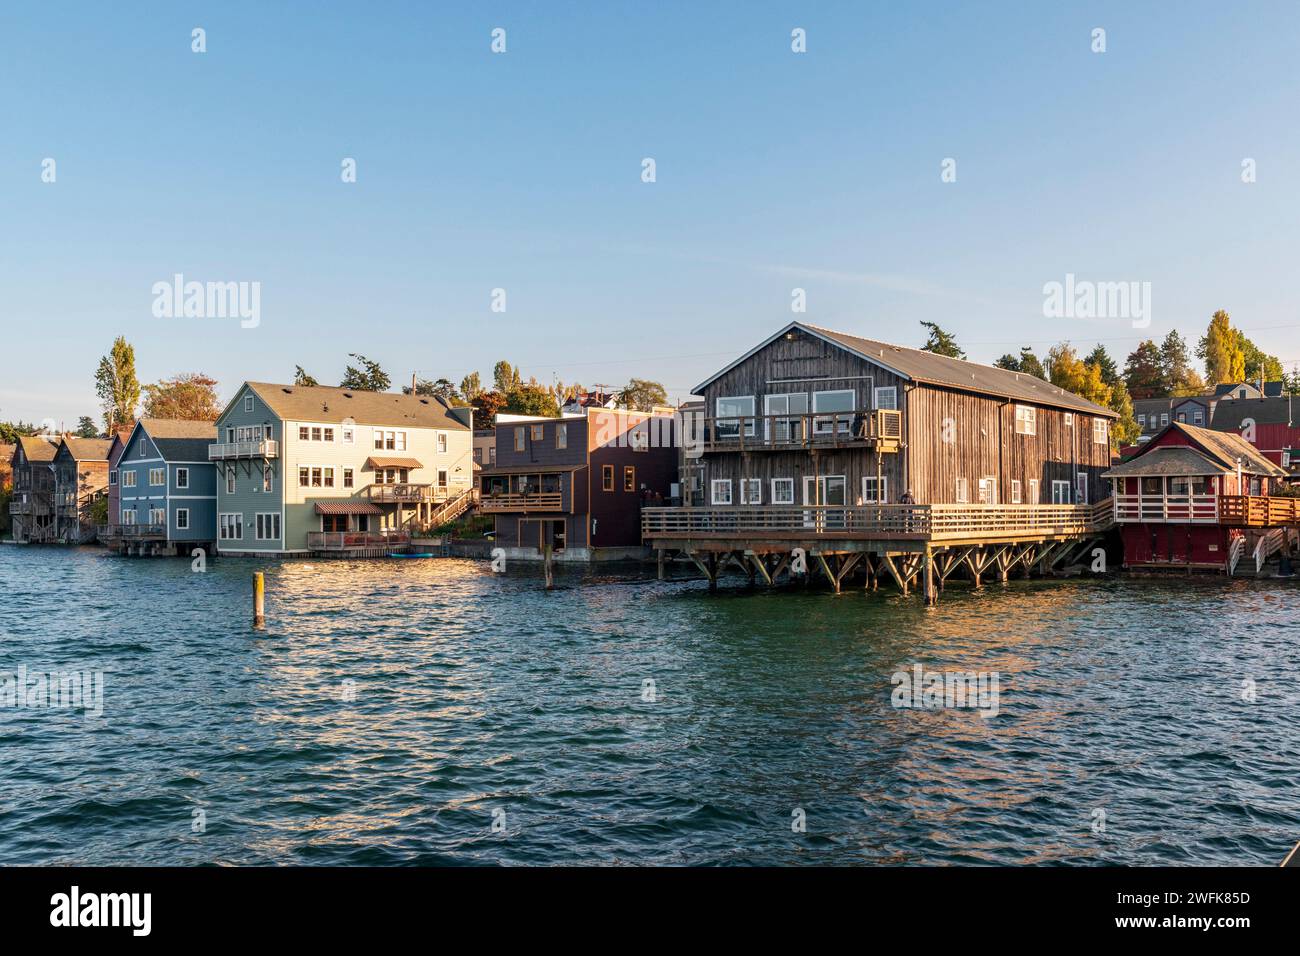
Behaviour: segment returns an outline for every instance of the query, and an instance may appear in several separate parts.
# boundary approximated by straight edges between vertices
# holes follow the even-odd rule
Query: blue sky
[[[908,345],[920,345],[922,319],[949,327],[976,361],[1066,338],[1085,350],[1102,339],[1119,360],[1143,337],[1178,328],[1194,340],[1217,307],[1288,365],[1300,358],[1300,325],[1293,286],[1300,228],[1299,4],[779,3],[262,4],[222,3],[7,5],[0,9],[0,269],[6,359],[0,367],[0,419],[98,418],[92,370],[118,333],[134,343],[142,380],[203,370],[230,395],[241,380],[289,380],[297,363],[332,384],[354,350],[379,360],[399,384],[413,372],[458,379],[506,357],[540,380],[622,383],[631,375],[661,380],[674,398],[793,318]],[[1044,319],[1042,285],[1066,277],[1152,283],[1152,327],[1136,331],[1128,320]],[[151,286],[179,272],[189,280],[261,282],[260,326],[244,330],[235,319],[155,319]],[[791,288],[807,289],[807,313],[791,315]],[[489,51],[492,28],[506,29],[507,54]],[[808,53],[790,52],[792,28],[806,29]],[[190,52],[192,28],[207,30],[207,53]],[[358,182],[340,182],[343,158],[357,159]],[[490,311],[492,288],[507,289],[507,312]],[[957,159],[957,182],[940,182],[944,158]],[[641,182],[642,158],[656,159],[657,182]],[[1106,29],[1107,52],[1090,51],[1093,28]],[[1257,183],[1240,181],[1245,157],[1257,161]],[[57,182],[40,181],[44,158],[57,160]]]

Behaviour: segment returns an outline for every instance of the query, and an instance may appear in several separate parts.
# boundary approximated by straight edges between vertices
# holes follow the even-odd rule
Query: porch
[[[521,513],[563,513],[571,510],[572,492],[572,477],[576,466],[515,466],[483,471],[480,475],[480,510],[487,514]]]
[[[800,450],[873,447],[883,452],[897,452],[902,435],[901,411],[889,409],[867,409],[809,412],[802,410],[777,409],[768,414],[713,417],[685,417],[683,425],[683,445],[706,452],[796,451]]]

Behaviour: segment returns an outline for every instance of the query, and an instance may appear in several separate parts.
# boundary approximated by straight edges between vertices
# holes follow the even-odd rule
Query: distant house
[[[1122,532],[1126,567],[1160,567],[1199,568],[1230,571],[1233,565],[1233,542],[1253,527],[1267,527],[1283,509],[1289,517],[1295,512],[1294,499],[1281,499],[1274,508],[1269,497],[1286,474],[1238,435],[1174,422],[1142,446],[1133,457],[1109,470],[1102,477],[1113,487],[1115,519]]]
[[[96,531],[93,509],[97,500],[107,497],[109,482],[109,453],[112,443],[112,439],[84,438],[67,436],[61,440],[51,465],[54,476],[55,517],[53,539],[68,544],[86,543],[94,540]]]
[[[493,429],[476,429],[473,434],[473,463],[480,468],[490,467],[496,464],[496,432],[494,427]]]
[[[111,443],[109,453],[109,477],[108,494],[107,525],[119,524],[120,506],[120,496],[117,470],[120,459],[134,426],[115,430],[111,438]]]
[[[602,390],[584,390],[567,397],[561,408],[561,416],[581,416],[587,408],[598,408],[613,409],[619,407],[618,399],[616,394]]]
[[[216,468],[208,458],[208,450],[216,437],[216,427],[212,422],[168,419],[142,419],[134,426],[116,462],[117,509],[109,513],[109,524],[99,532],[102,542],[113,548],[128,553],[188,555],[196,545],[211,549],[216,539]]]
[[[1278,397],[1260,397],[1222,401],[1217,404],[1211,427],[1216,431],[1235,433],[1245,439],[1264,457],[1286,470],[1291,479],[1300,479],[1300,402],[1287,395]]]
[[[53,462],[58,441],[47,436],[20,436],[11,460],[13,477],[13,497],[9,506],[12,536],[19,544],[52,540],[55,519]]]
[[[1281,397],[1285,391],[1285,383],[1281,381],[1261,382],[1221,383],[1215,386],[1214,399],[1235,400]]]
[[[1134,417],[1140,431],[1139,442],[1144,442],[1163,428],[1174,422],[1192,425],[1196,427],[1208,427],[1216,399],[1209,396],[1200,395],[1185,397],[1166,397],[1133,400]]]
[[[495,543],[513,558],[538,559],[549,545],[558,561],[594,561],[644,556],[640,530],[641,507],[647,503],[664,504],[676,480],[678,451],[673,442],[674,418],[669,414],[587,406],[580,415],[549,417],[498,416],[496,431],[497,464],[480,472],[480,511],[495,516]]]
[[[217,547],[220,554],[240,554],[387,553],[386,548],[431,530],[461,514],[473,502],[472,408],[451,406],[440,398],[319,386],[303,386],[250,382],[243,384],[217,421],[218,438],[208,452],[217,469]]]

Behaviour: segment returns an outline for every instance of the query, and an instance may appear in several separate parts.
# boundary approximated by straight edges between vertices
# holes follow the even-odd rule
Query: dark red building
[[[1286,473],[1238,435],[1174,422],[1161,431],[1126,461],[1101,476],[1112,483],[1116,522],[1123,538],[1126,568],[1173,567],[1231,572],[1248,548],[1252,554],[1260,535],[1295,522],[1297,498],[1274,498],[1269,494],[1285,481]]]
[[[582,413],[554,418],[502,415],[496,422],[496,464],[479,472],[481,512],[495,516],[495,542],[511,558],[539,559],[549,544],[557,560],[588,561],[632,558],[648,555],[641,541],[640,510],[644,504],[665,504],[677,479],[677,450],[674,438],[675,418],[669,410],[655,413],[588,407]]]

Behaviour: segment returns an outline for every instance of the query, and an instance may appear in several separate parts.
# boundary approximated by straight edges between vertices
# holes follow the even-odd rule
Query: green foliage
[[[668,405],[668,397],[663,385],[657,382],[643,379],[632,378],[619,394],[619,404],[641,411],[649,411],[656,405]]]
[[[109,502],[106,495],[98,495],[90,504],[88,511],[90,522],[95,525],[103,525],[108,524],[108,512]]]
[[[220,415],[221,407],[216,388],[216,380],[198,372],[181,374],[144,387],[145,394],[144,413],[146,418],[180,419],[215,422]]]
[[[1225,310],[1217,310],[1213,316],[1205,334],[1198,343],[1197,355],[1205,361],[1206,380],[1210,385],[1242,382],[1245,378],[1245,354],[1242,348],[1240,332],[1232,328],[1230,317]]]
[[[921,326],[929,331],[926,343],[922,346],[923,350],[950,357],[961,359],[966,359],[966,353],[960,349],[952,335],[933,322],[921,321]]]
[[[11,422],[0,422],[0,443],[7,444],[17,444],[18,436],[31,436],[39,433],[36,425],[19,421]]]
[[[134,348],[120,335],[115,339],[108,355],[102,357],[95,373],[95,390],[100,400],[106,426],[105,434],[110,434],[117,428],[128,425],[134,421],[136,409],[140,399],[141,387],[136,374]]]
[[[1035,355],[1030,347],[1022,347],[1019,356],[1008,353],[1004,355],[994,363],[996,367],[1031,375],[1040,379],[1047,380],[1047,374],[1041,362]]]
[[[555,417],[560,413],[559,406],[554,395],[550,391],[531,379],[528,383],[519,384],[506,394],[506,407],[502,410],[516,414]]]
[[[520,372],[507,361],[503,360],[497,362],[494,367],[494,389],[507,395],[514,389],[521,385]]]
[[[1103,344],[1098,343],[1091,353],[1083,360],[1087,363],[1098,366],[1103,383],[1113,388],[1120,380],[1120,373],[1117,365],[1105,348]]]
[[[462,379],[459,389],[462,396],[467,403],[473,403],[474,399],[483,391],[481,384],[480,377],[478,372],[470,372]]]
[[[471,402],[473,409],[473,427],[478,430],[487,430],[493,428],[495,415],[506,409],[507,398],[500,391],[491,391],[480,391]]]
[[[293,383],[295,386],[308,387],[314,387],[319,386],[319,381],[305,371],[301,365],[296,365]]]
[[[100,434],[99,430],[92,418],[88,416],[81,416],[78,422],[78,426],[75,433],[77,437],[86,438],[97,438]]]
[[[1165,384],[1161,352],[1152,340],[1145,340],[1127,357],[1124,370],[1124,378],[1128,391],[1134,399],[1156,398],[1164,393]]]
[[[361,391],[383,392],[388,390],[391,384],[391,379],[378,363],[356,353],[349,353],[349,357],[356,360],[357,366],[349,364],[345,369],[344,375],[339,387]]]

